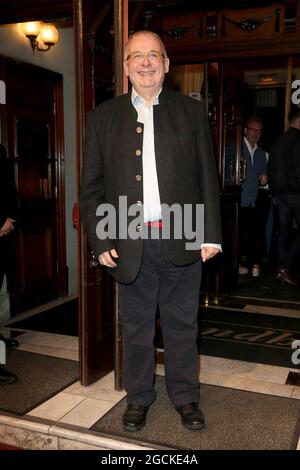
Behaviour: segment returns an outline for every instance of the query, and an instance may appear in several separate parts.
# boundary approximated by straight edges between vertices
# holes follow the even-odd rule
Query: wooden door
[[[240,192],[240,153],[242,141],[241,125],[242,119],[241,111],[236,109],[230,100],[227,79],[224,69],[224,60],[214,61],[208,61],[206,69],[207,73],[207,91],[206,104],[214,142],[218,173],[219,177],[223,243],[222,244],[222,253],[210,262],[206,269],[207,273],[206,283],[206,289],[204,299],[205,303],[218,304],[221,295],[230,291],[238,285],[238,219]],[[227,159],[230,153],[231,159]]]
[[[99,265],[93,257],[85,235],[79,221],[79,208],[78,203],[74,211],[79,237],[79,348],[80,356],[80,374],[81,382],[85,385],[91,384],[113,369],[115,362],[119,360],[119,351],[113,347],[119,343],[115,339],[118,335],[118,328],[114,329],[114,323],[118,326],[117,309],[117,293],[113,279]],[[110,33],[114,19],[112,2],[106,1],[96,3],[90,2],[74,1],[74,13],[77,78],[77,133],[78,141],[77,150],[78,199],[79,201],[80,177],[84,154],[84,140],[85,118],[86,113],[104,100],[112,97],[114,93],[114,76],[112,59],[114,50],[114,41]]]
[[[11,307],[13,315],[54,299],[66,293],[67,279],[65,252],[64,193],[63,152],[62,76],[40,68],[5,59],[5,77],[7,92],[7,113],[6,120],[8,153],[14,164],[16,182],[19,194],[19,212],[16,241],[17,263],[11,295]]]

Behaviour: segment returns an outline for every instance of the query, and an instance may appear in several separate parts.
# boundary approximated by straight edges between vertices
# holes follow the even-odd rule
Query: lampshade
[[[40,33],[42,26],[40,21],[37,21],[33,22],[29,22],[23,23],[21,24],[22,30],[25,36],[28,37],[32,36],[37,37]]]
[[[57,43],[59,39],[59,33],[54,24],[50,23],[46,23],[48,24],[43,24],[39,36],[38,40],[45,44],[46,45],[53,45]]]

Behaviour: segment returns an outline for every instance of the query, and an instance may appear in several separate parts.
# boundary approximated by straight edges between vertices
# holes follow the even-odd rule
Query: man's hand
[[[14,226],[15,220],[10,218],[7,218],[5,222],[1,228],[0,229],[0,237],[6,235],[12,231],[13,229],[14,231]]]
[[[113,261],[112,257],[114,258],[118,258],[118,255],[115,249],[113,249],[109,251],[103,253],[98,257],[100,264],[104,266],[113,268],[117,266],[117,264]]]
[[[201,250],[201,257],[203,262],[204,262],[213,257],[221,251],[219,248],[211,247],[202,247]]]

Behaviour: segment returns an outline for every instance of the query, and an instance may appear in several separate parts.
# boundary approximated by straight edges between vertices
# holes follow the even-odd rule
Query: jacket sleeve
[[[269,186],[272,193],[275,195],[280,187],[280,175],[284,175],[284,169],[282,166],[282,162],[284,162],[284,159],[280,157],[282,151],[281,138],[278,138],[272,146],[270,150],[268,166]]]
[[[100,239],[97,235],[96,230],[97,224],[101,219],[95,214],[99,205],[105,203],[104,169],[103,156],[98,129],[100,122],[96,121],[100,118],[98,112],[93,111],[87,114],[85,141],[85,149],[81,183],[80,194],[80,205],[81,217],[88,239],[91,248],[94,256],[98,258],[101,253],[108,251],[114,248],[114,242],[106,238]]]
[[[8,160],[1,164],[0,173],[1,171],[1,179],[0,183],[2,187],[1,188],[1,194],[6,197],[1,197],[0,204],[0,227],[4,224],[7,218],[11,218],[15,220],[18,218],[19,204],[18,194],[15,182],[14,173],[13,168],[10,161]]]
[[[221,219],[220,210],[220,198],[219,185],[217,175],[211,132],[204,107],[201,104],[200,111],[200,126],[198,142],[198,150],[199,172],[201,199],[204,205],[204,243],[222,244],[222,239]]]
[[[297,140],[293,147],[292,152],[292,165],[295,171],[295,176],[297,183],[298,181],[298,188],[300,193],[300,139],[298,140]]]
[[[268,172],[268,165],[266,152],[264,152],[263,168],[262,174],[267,174]]]

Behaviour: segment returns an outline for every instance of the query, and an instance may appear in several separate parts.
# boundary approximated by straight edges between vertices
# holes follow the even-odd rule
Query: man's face
[[[262,129],[262,127],[260,123],[255,121],[250,121],[245,129],[245,135],[247,139],[251,146],[254,146],[259,140],[261,135]]]
[[[150,93],[154,97],[160,89],[163,83],[165,76],[169,69],[169,59],[165,59],[162,55],[163,53],[160,42],[157,38],[149,34],[140,34],[130,40],[126,53],[126,58],[124,65],[125,71],[137,93],[143,96],[145,93],[148,97]]]

